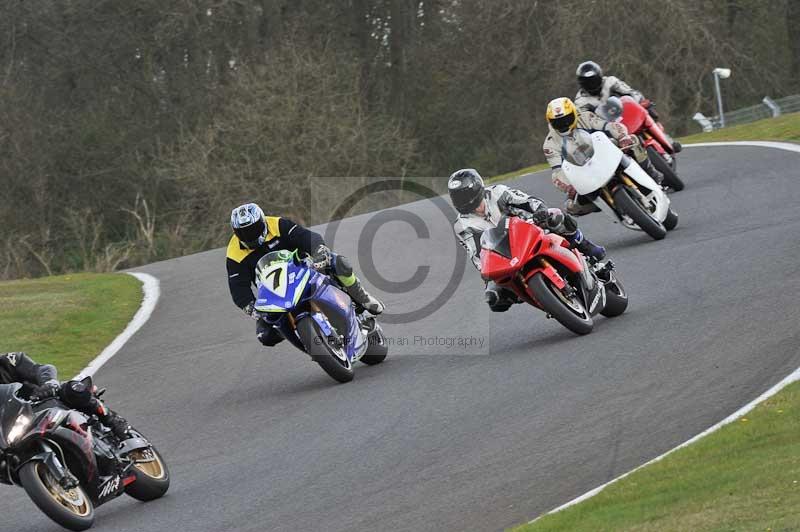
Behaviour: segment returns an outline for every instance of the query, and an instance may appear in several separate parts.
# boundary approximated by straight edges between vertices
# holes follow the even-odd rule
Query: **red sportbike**
[[[664,173],[664,180],[662,184],[668,186],[677,192],[684,188],[684,184],[676,172],[675,146],[670,138],[665,132],[662,125],[654,120],[645,108],[629,96],[623,96],[619,98],[622,105],[621,121],[626,127],[630,134],[638,136],[642,144],[647,151],[649,158],[658,171]]]
[[[618,316],[626,310],[628,302],[627,295],[622,285],[616,278],[611,261],[601,262],[589,261],[579,251],[569,248],[568,242],[561,236],[547,232],[529,220],[511,216],[502,218],[496,228],[484,231],[481,238],[481,274],[484,279],[494,281],[498,286],[511,290],[522,300],[546,312],[549,317],[553,317],[568,329],[578,334],[588,334],[593,328],[593,316],[599,313],[608,317]]]

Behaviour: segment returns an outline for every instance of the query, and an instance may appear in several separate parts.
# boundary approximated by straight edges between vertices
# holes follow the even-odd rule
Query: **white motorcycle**
[[[602,132],[589,133],[581,129],[575,132],[577,144],[576,149],[562,164],[562,168],[569,181],[583,199],[592,201],[596,207],[627,228],[635,230],[642,230],[654,239],[659,240],[664,238],[668,230],[674,229],[678,223],[678,215],[670,208],[670,200],[661,187],[632,158],[627,156]]]

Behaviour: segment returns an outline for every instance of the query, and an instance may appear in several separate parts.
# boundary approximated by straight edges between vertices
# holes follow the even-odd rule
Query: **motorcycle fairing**
[[[304,265],[297,264],[291,260],[284,262],[275,262],[263,270],[257,281],[258,290],[255,309],[261,312],[270,313],[284,313],[297,305],[311,276],[311,270]]]
[[[594,148],[594,156],[581,166],[576,165],[566,160],[562,161],[562,168],[571,184],[580,195],[587,195],[605,186],[615,175],[623,156],[623,152],[613,144],[603,132],[595,132],[589,135]]]
[[[621,120],[630,134],[638,134],[645,125],[649,114],[646,109],[637,102],[630,96],[619,97],[623,107],[623,109]]]
[[[628,166],[624,168],[624,174],[643,187],[651,192],[645,195],[648,201],[655,203],[654,217],[662,223],[666,218],[669,210],[670,199],[660,186],[632,159],[628,158],[629,162]]]
[[[622,96],[620,99],[623,105],[623,109],[622,122],[631,134],[642,135],[645,139],[645,146],[651,145],[660,153],[665,153],[671,154],[675,152],[672,144],[667,137],[661,125],[652,118],[645,108],[629,96]]]

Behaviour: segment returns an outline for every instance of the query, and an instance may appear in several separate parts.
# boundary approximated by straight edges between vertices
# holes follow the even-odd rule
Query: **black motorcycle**
[[[25,400],[18,395],[23,385],[16,383],[0,385],[0,483],[20,485],[41,511],[63,527],[77,531],[88,529],[94,524],[94,508],[125,493],[138,500],[149,501],[163,496],[169,488],[170,478],[166,464],[158,452],[147,439],[134,429],[130,430],[130,437],[121,441],[95,417],[68,408],[56,399],[34,402]],[[82,381],[92,390],[91,377]]]

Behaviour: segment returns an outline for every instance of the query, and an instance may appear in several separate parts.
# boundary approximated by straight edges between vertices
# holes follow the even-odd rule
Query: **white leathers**
[[[552,180],[555,186],[564,192],[569,192],[570,184],[560,166],[566,155],[576,160],[582,155],[572,153],[586,143],[576,142],[576,134],[581,131],[591,133],[597,131],[602,131],[617,141],[628,135],[628,130],[619,122],[607,122],[592,112],[584,111],[578,111],[578,118],[577,127],[567,134],[562,135],[551,127],[543,145],[543,151],[548,163],[552,169]],[[641,157],[637,152],[637,160]]]
[[[594,111],[600,105],[606,102],[610,96],[620,96],[627,95],[633,97],[638,103],[643,98],[642,94],[632,88],[625,82],[614,76],[604,76],[600,93],[597,95],[592,95],[584,89],[580,89],[577,93],[574,102],[578,109],[586,111]]]
[[[509,210],[515,206],[531,212],[546,208],[542,201],[521,191],[509,187],[505,185],[494,185],[484,188],[484,200],[478,211],[482,209],[483,215],[476,212],[468,214],[460,214],[454,224],[454,232],[459,243],[464,246],[474,266],[480,270],[480,238],[483,231],[496,227],[502,217],[509,214]]]

